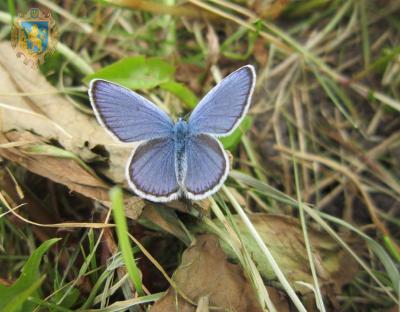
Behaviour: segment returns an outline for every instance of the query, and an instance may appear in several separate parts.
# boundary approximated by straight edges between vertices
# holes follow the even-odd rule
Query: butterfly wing
[[[239,124],[245,115],[248,109],[250,104],[255,82],[255,72],[253,66],[247,65],[237,70],[226,77],[218,84],[201,100],[192,113],[189,119],[189,125],[191,133],[195,134],[206,133],[221,137],[229,135]]]
[[[166,138],[153,139],[139,145],[132,155],[130,160],[126,169],[126,174],[129,185],[139,196],[155,202],[166,202],[177,198],[179,194],[179,186],[176,178],[175,167],[175,149],[173,138],[166,137]]]
[[[201,134],[190,137],[187,142],[186,153],[187,170],[184,182],[186,194],[188,198],[195,200],[206,198],[216,192],[223,184],[227,177],[229,169],[229,160],[220,142],[212,136],[205,134]]]
[[[126,88],[114,83],[103,80],[96,79],[91,81],[89,89],[89,95],[92,106],[99,123],[113,136],[123,142],[132,142],[153,139],[168,136],[172,133],[173,123],[167,114],[148,100],[136,93]]]

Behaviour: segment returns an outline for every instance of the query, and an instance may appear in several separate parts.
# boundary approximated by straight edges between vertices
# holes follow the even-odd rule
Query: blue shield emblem
[[[49,25],[48,21],[22,21],[21,24],[21,28],[22,30],[20,34],[26,38],[22,39],[25,40],[27,49],[34,53],[42,53],[47,50],[48,42],[48,33]]]
[[[58,36],[54,21],[52,18],[50,13],[44,13],[37,8],[31,8],[25,16],[20,15],[14,21],[12,32],[12,44],[18,56],[25,56],[24,63],[26,64],[31,63],[32,67],[36,67],[44,61],[45,56],[53,52],[56,46]]]

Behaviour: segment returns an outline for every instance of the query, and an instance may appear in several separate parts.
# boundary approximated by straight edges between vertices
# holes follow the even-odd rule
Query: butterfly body
[[[175,124],[173,130],[173,137],[175,149],[175,170],[177,181],[181,188],[181,194],[184,189],[184,180],[186,175],[187,169],[186,153],[186,149],[188,142],[190,138],[189,128],[187,122],[180,117]]]
[[[126,167],[126,176],[130,187],[138,195],[149,200],[157,202],[164,202],[184,197],[193,200],[198,200],[208,197],[217,191],[227,178],[229,170],[229,161],[226,153],[218,138],[229,135],[238,126],[248,110],[255,81],[255,73],[252,66],[248,65],[235,71],[220,82],[201,100],[187,120],[180,118],[174,123],[168,115],[147,99],[128,89],[108,81],[97,79],[90,82],[89,95],[94,112],[99,122],[113,137],[122,142],[140,142],[133,152]]]

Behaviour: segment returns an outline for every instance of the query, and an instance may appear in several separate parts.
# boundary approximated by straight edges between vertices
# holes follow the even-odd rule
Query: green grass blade
[[[360,16],[360,22],[362,37],[362,48],[365,66],[365,68],[369,65],[371,57],[370,52],[370,45],[369,40],[368,25],[367,18],[368,20],[367,9],[367,4],[366,0],[361,0],[360,2],[359,0]]]
[[[39,288],[44,279],[45,276],[39,277],[39,268],[43,255],[47,252],[50,247],[61,239],[55,238],[46,241],[39,246],[32,254],[22,268],[20,276],[14,284],[9,287],[0,284],[0,311],[19,311],[24,305],[29,296],[34,295],[35,291]]]
[[[300,186],[300,182],[299,177],[297,163],[295,157],[292,157],[293,166],[295,182],[297,200],[299,205],[300,219],[303,232],[306,249],[308,258],[313,279],[315,296],[317,306],[321,312],[326,312],[320,288],[317,274],[314,261],[314,257],[312,251],[311,243],[309,239],[302,201]],[[289,126],[289,136],[292,148],[294,147],[293,131],[292,127]]]
[[[49,308],[47,311],[51,311],[54,312],[58,311],[63,312],[72,312],[72,310],[65,308],[59,305],[36,298],[32,297],[30,297],[29,296],[28,301],[33,303],[37,305],[37,306],[42,308],[42,310],[37,310],[40,311],[46,311],[44,308],[45,307]]]
[[[154,302],[162,298],[165,294],[164,292],[160,293],[157,293],[140,297],[132,299],[122,301],[118,301],[105,308],[101,309],[95,309],[85,310],[88,312],[109,312],[126,311],[131,307],[147,303]]]
[[[385,245],[390,252],[396,260],[398,262],[400,262],[400,255],[397,249],[394,245],[392,241],[389,236],[384,236],[383,240],[385,244]]]
[[[112,204],[113,213],[116,225],[116,230],[121,251],[128,273],[136,289],[137,293],[141,296],[144,294],[141,279],[140,272],[136,264],[130,243],[128,235],[128,230],[126,218],[124,210],[123,198],[123,194],[121,188],[117,187],[113,187],[110,191],[110,196]]]
[[[27,287],[21,291],[17,293],[5,304],[1,310],[1,311],[8,312],[16,312],[21,311],[22,308],[29,297],[30,296],[35,293],[36,290],[40,287],[43,282],[46,276],[42,276]]]
[[[16,16],[16,11],[15,7],[14,0],[8,0],[8,8],[9,12],[12,17]]]

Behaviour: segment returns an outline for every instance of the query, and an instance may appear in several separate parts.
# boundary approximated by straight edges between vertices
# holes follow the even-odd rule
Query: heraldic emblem
[[[24,63],[26,64],[30,63],[32,67],[36,68],[38,65],[43,63],[46,56],[54,52],[57,43],[58,35],[55,23],[51,16],[50,12],[43,13],[39,8],[31,8],[25,16],[21,15],[14,19],[11,38],[12,45],[15,50],[18,57],[24,56]]]

